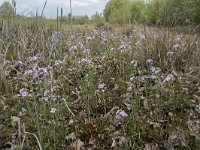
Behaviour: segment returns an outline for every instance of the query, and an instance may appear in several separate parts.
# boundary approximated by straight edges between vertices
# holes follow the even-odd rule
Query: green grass
[[[172,148],[179,149],[191,149],[195,150],[199,148],[199,108],[196,107],[200,104],[199,80],[200,82],[199,62],[200,54],[199,35],[172,32],[169,30],[149,27],[131,26],[122,31],[117,29],[107,30],[102,29],[88,30],[74,30],[69,32],[64,30],[57,31],[44,25],[40,27],[16,25],[2,30],[0,38],[0,52],[1,56],[0,65],[0,115],[0,146],[10,141],[14,146],[23,147],[30,149],[36,149],[40,144],[43,149],[53,150],[56,149],[77,149],[76,146],[81,145],[87,149],[91,148],[94,149],[154,149],[158,148],[168,149]]]

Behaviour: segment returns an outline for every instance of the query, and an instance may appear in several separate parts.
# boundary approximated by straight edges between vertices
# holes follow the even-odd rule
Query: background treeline
[[[28,10],[24,10],[22,13],[18,14],[16,14],[16,11],[15,4],[5,1],[0,7],[0,19],[11,19],[15,17],[15,18],[17,17],[19,21],[28,22],[32,21],[35,19],[41,19],[47,23],[51,24],[52,23],[59,22],[59,24],[61,23],[78,25],[95,23],[96,24],[102,24],[106,21],[105,20],[102,13],[99,13],[97,12],[93,15],[89,17],[90,16],[85,15],[79,16],[71,15],[70,13],[66,15],[64,15],[62,11],[63,11],[62,8],[58,8],[57,13],[57,17],[55,18],[45,18],[45,17],[43,14],[41,17],[41,13],[37,12],[34,15],[33,12],[29,12]]]
[[[104,14],[106,21],[110,22],[111,23],[125,23],[132,22],[153,24],[168,25],[177,25],[194,24],[199,24],[200,22],[200,0],[110,0],[107,4],[104,10]]]
[[[97,12],[95,13],[97,14],[95,14],[90,17],[86,15],[80,16],[74,16],[73,14],[72,18],[69,13],[68,16],[63,16],[62,18],[59,16],[58,20],[62,20],[64,22],[68,24],[72,23],[73,24],[80,25],[94,23],[100,24],[105,22],[105,19],[103,18],[103,14],[101,14]]]
[[[165,25],[169,26],[199,24],[200,22],[200,0],[110,0],[106,5],[103,14],[97,13],[90,17],[86,15],[82,16],[74,16],[70,14],[68,15],[61,16],[59,12],[58,16],[57,21],[59,20],[63,23],[70,24],[68,23],[77,24],[87,24],[94,23],[98,25],[102,25],[106,22],[117,24],[136,23],[143,23],[155,25]],[[7,17],[14,16],[15,12],[15,4],[11,4],[8,2],[4,2],[0,7],[0,17]],[[30,17],[30,14],[26,15],[27,14],[21,14],[17,17],[30,18],[35,18],[35,14]],[[52,18],[47,20],[52,21]],[[42,17],[43,19],[46,17]]]

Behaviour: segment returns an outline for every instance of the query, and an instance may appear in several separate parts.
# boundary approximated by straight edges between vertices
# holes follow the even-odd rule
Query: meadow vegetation
[[[159,26],[154,26],[157,21],[152,21],[150,26],[148,21],[144,21],[140,12],[136,15],[128,15],[128,22],[126,22],[127,15],[118,19],[113,17],[119,16],[117,9],[108,13],[110,17],[106,17],[109,2],[104,12],[105,19],[97,13],[91,23],[81,26],[69,25],[65,22],[58,28],[56,20],[50,20],[43,18],[29,18],[18,16],[1,16],[0,33],[0,149],[24,149],[64,150],[101,149],[166,150],[199,150],[200,137],[200,41],[197,20],[191,22],[190,26],[183,26],[182,19],[170,25],[167,19],[161,20]],[[139,7],[148,7],[141,1],[133,1],[137,4],[126,13],[142,11]],[[130,24],[130,18],[138,24]],[[124,5],[128,7],[133,5]]]

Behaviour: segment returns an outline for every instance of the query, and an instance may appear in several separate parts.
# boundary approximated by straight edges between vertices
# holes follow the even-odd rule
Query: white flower
[[[137,32],[136,28],[135,30],[134,28],[131,32],[134,34],[138,33]]]
[[[89,41],[93,39],[91,36],[86,36],[86,40]]]
[[[146,64],[151,65],[153,64],[153,60],[151,59],[147,59],[146,62]]]
[[[60,60],[56,60],[54,65],[57,66],[61,65],[62,64],[64,63]]]
[[[200,112],[200,104],[196,105],[195,111],[196,110],[199,114]]]
[[[128,115],[125,111],[120,109],[119,111],[118,109],[115,115],[115,119],[119,119],[117,120],[128,117]]]
[[[130,81],[132,81],[136,78],[135,77],[134,75],[130,77]]]
[[[161,69],[157,67],[153,67],[153,66],[150,68],[152,73],[159,74],[157,73],[161,72]]]
[[[16,63],[15,61],[15,66],[23,66],[25,64],[21,61],[17,61]]]
[[[57,109],[55,108],[51,108],[50,113],[55,113]]]
[[[172,52],[168,52],[167,55],[167,57],[171,57],[174,53]]]
[[[132,60],[131,63],[134,67],[137,67],[138,65],[138,60]]]
[[[53,95],[52,97],[51,95],[51,100],[56,101],[57,99],[55,95]]]
[[[33,74],[33,70],[26,70],[25,73],[25,75],[29,75]]]
[[[69,51],[73,51],[78,49],[78,47],[76,46],[71,46],[69,50]]]
[[[98,85],[98,89],[101,90],[105,89],[106,88],[106,84],[102,83]]]
[[[181,36],[179,35],[175,37],[174,41],[175,43],[180,42],[181,38]]]
[[[153,80],[157,78],[155,75],[150,75],[149,78]]]
[[[120,47],[119,45],[119,49],[131,49],[131,42],[121,42]]]
[[[82,60],[81,58],[78,62],[77,60],[77,64],[90,63],[88,64],[92,63],[92,59],[84,58]]]
[[[142,75],[144,76],[141,76],[141,81],[144,82],[146,78],[147,79],[152,79],[153,80],[157,78],[155,75],[148,75],[150,76],[146,75]]]
[[[126,45],[122,43],[121,44],[119,47],[119,49],[125,49],[126,47]]]
[[[118,90],[119,88],[119,87],[116,83],[115,86],[113,90]]]
[[[180,45],[180,44],[176,44],[172,47],[175,49],[176,49],[181,46]]]
[[[30,61],[35,61],[40,57],[34,56],[33,57],[29,57]]]
[[[48,97],[44,97],[41,99],[47,102],[49,100]]]
[[[11,65],[11,62],[8,60],[6,60],[2,63],[5,65]]]
[[[143,34],[141,34],[140,37],[140,39],[145,39],[145,35]]]
[[[20,93],[24,92],[22,91],[27,91],[27,89],[26,88],[22,88],[21,90],[20,88]]]
[[[85,49],[84,48],[83,53],[88,55],[92,52],[88,49]]]
[[[51,91],[48,90],[44,91],[44,96],[46,97],[50,92]]]
[[[41,74],[40,72],[40,76],[42,73],[42,75],[47,76],[49,75],[47,68],[41,68],[42,72]]]
[[[21,89],[20,90],[18,95],[17,93],[17,96],[26,97],[31,97],[31,94],[29,94],[28,89],[24,88],[23,88]]]
[[[68,71],[72,72],[77,70],[77,68],[69,68]]]
[[[127,89],[129,92],[133,90],[133,84],[131,82],[127,82],[128,86],[128,89]]]
[[[165,78],[163,82],[169,82],[174,80],[175,79],[173,75],[172,74],[168,74],[166,78]]]
[[[116,49],[114,48],[109,49],[112,51],[116,51]]]
[[[40,76],[45,77],[49,75],[48,70],[47,68],[40,68],[40,67],[36,65],[36,66],[33,67],[33,69],[27,70],[25,71],[25,75],[33,75],[35,77],[39,77]]]
[[[127,90],[128,90],[130,93],[133,89],[130,85]]]
[[[141,81],[144,82],[146,78],[146,76],[141,76]]]

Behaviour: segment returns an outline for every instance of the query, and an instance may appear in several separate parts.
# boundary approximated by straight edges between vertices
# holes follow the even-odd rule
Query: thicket
[[[141,23],[171,26],[184,25],[192,25],[200,23],[200,0],[110,0],[106,5],[104,10],[103,15],[98,13],[94,14],[91,18],[86,15],[84,16],[63,16],[58,18],[59,21],[66,24],[95,24],[98,26],[104,25],[105,21],[110,23],[117,24],[137,23]],[[8,2],[4,2],[0,7],[0,18],[7,18],[11,17],[15,15],[15,5]],[[23,17],[27,18],[27,16],[17,15],[19,18]],[[36,17],[34,16],[28,18],[34,19]],[[48,20],[50,19],[45,19]]]
[[[104,11],[105,20],[111,23],[118,23],[137,22],[141,23],[141,22],[150,24],[171,25],[178,25],[199,24],[200,22],[200,0],[147,0],[110,0],[106,5]]]
[[[0,7],[0,16],[3,17],[9,17],[14,15],[15,13],[14,7],[8,2],[4,2]]]
[[[122,24],[120,23],[125,23],[129,22],[131,17],[130,2],[129,0],[112,0],[110,1],[109,1],[105,7],[104,12],[104,16],[106,21],[113,23],[117,23]]]

